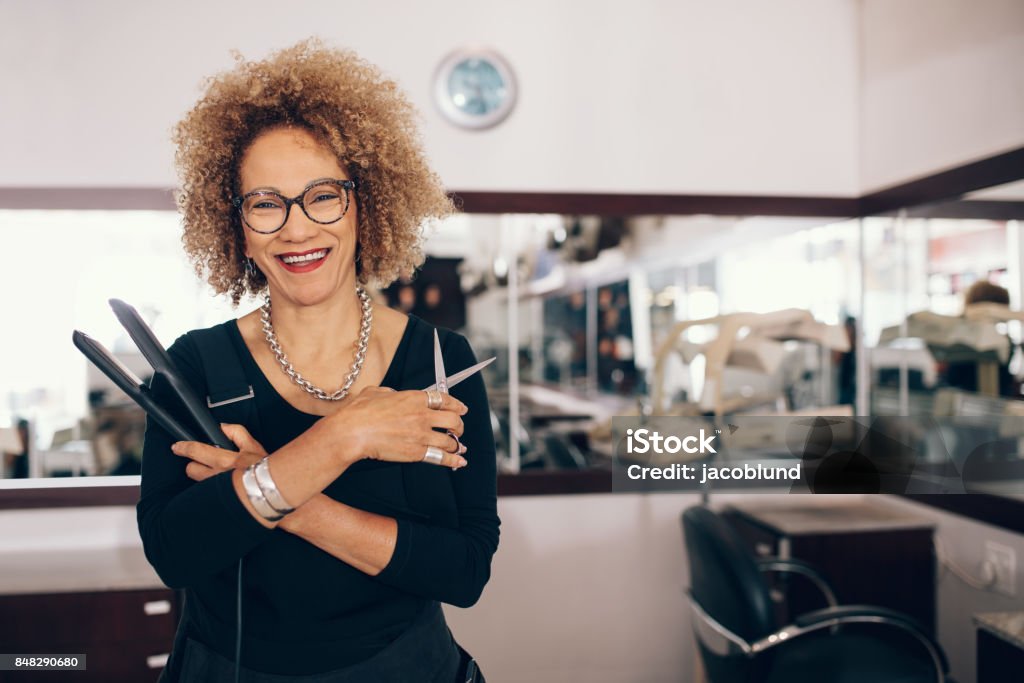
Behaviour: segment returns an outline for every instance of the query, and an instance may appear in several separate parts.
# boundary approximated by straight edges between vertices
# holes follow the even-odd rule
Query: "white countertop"
[[[0,511],[0,595],[151,589],[164,587],[163,583],[145,558],[137,528],[134,506],[110,506],[106,507],[14,510]]]
[[[36,550],[21,552],[4,552],[0,557],[0,595],[131,590],[164,588],[164,585],[146,559],[141,547],[124,546],[98,549],[48,550]]]
[[[974,615],[973,619],[976,625],[1017,647],[1024,649],[1024,611],[1016,612],[984,613]]]

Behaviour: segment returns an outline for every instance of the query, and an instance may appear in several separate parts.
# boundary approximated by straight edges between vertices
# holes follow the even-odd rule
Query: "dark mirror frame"
[[[821,197],[778,197],[731,195],[665,195],[451,191],[454,201],[462,211],[470,213],[550,213],[619,216],[704,214],[738,216],[748,215],[839,218],[857,218],[892,214],[904,208],[909,216],[930,217],[1009,219],[1024,215],[1024,202],[986,201],[957,201],[967,193],[1024,179],[1024,146],[1010,151],[855,198]],[[154,209],[173,210],[175,206],[171,191],[148,189],[26,189],[0,188],[0,208]],[[138,486],[91,486],[0,489],[0,510],[105,505],[134,505],[138,499]],[[610,470],[557,471],[499,475],[498,493],[502,496],[612,492]],[[904,498],[1019,533],[1024,533],[1024,500],[984,494],[934,495],[904,495]],[[60,207],[53,207],[54,197],[59,198]]]

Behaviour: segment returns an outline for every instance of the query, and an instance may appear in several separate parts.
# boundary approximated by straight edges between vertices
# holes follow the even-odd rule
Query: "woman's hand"
[[[261,444],[255,440],[243,425],[235,424],[220,424],[226,436],[240,449],[237,453],[199,442],[187,441],[175,442],[170,449],[177,455],[191,459],[186,468],[186,474],[195,481],[201,481],[227,470],[248,467],[268,454]]]
[[[428,447],[439,448],[443,455],[440,465],[455,468],[465,466],[466,460],[461,456],[467,450],[455,439],[463,434],[464,426],[461,418],[468,410],[464,404],[447,394],[441,394],[442,402],[439,409],[429,409],[426,392],[413,390],[397,392],[386,387],[368,387],[355,396],[347,405],[320,422],[337,434],[335,443],[344,445],[344,460],[349,464],[363,458],[400,462],[421,462]]]

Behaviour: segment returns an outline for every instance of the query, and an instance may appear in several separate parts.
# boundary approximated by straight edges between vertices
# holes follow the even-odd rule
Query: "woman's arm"
[[[235,466],[238,454],[196,442],[174,442],[168,433],[151,421],[148,425],[144,449],[142,494],[137,508],[139,528],[147,558],[168,586],[183,587],[225,568],[263,541],[277,523],[266,521],[254,510],[241,483],[242,468]],[[353,462],[363,457],[385,457],[392,460],[414,461],[420,459],[427,445],[448,446],[451,438],[432,430],[436,427],[449,428],[461,434],[464,428],[460,416],[466,406],[446,396],[441,410],[428,410],[421,392],[399,392],[377,389],[363,391],[345,406],[275,452],[268,460],[270,472],[285,500],[294,507],[300,507],[334,481]],[[187,380],[201,395],[205,395],[205,379],[193,340],[183,336],[168,350]],[[198,484],[189,479],[188,467],[202,467],[190,464],[188,458],[211,467],[210,476],[196,477]],[[169,387],[153,386],[158,401],[171,406]],[[445,453],[444,464],[451,466],[465,462],[461,457]]]
[[[322,493],[313,497],[293,513],[285,517],[279,524],[280,528],[293,534],[311,543],[353,567],[371,576],[376,575],[387,565],[393,554],[397,533],[397,521],[393,518],[361,510],[335,500]]]
[[[397,527],[394,519],[347,506],[319,492],[276,524],[282,529],[299,536],[361,571],[371,575],[377,574],[389,561],[393,551]],[[239,453],[229,453],[207,448],[195,454],[198,458],[187,464],[186,471],[191,479],[202,481],[228,469],[240,470],[268,455],[263,447],[242,424],[223,424],[222,429],[239,449]]]
[[[293,508],[299,508],[333,482],[353,463],[365,457],[403,462],[419,462],[428,445],[443,449],[450,446],[451,438],[433,428],[451,429],[461,436],[464,424],[459,416],[465,411],[465,406],[449,397],[445,397],[439,410],[429,410],[423,393],[418,391],[396,392],[387,388],[369,387],[349,400],[340,410],[319,420],[305,432],[272,454],[267,461],[270,474],[285,501]],[[236,467],[233,476],[236,493],[260,524],[271,528],[280,522],[266,521],[252,508],[241,481],[242,470]],[[177,445],[175,453],[191,457],[193,451],[210,449],[203,444],[188,442]],[[460,455],[444,452],[442,466],[461,466],[465,462]]]
[[[137,507],[137,521],[146,557],[164,583],[173,588],[189,586],[201,579],[229,567],[241,557],[270,537],[271,531],[257,522],[247,510],[235,492],[230,470],[196,483],[190,480],[186,472],[187,461],[172,454],[171,444],[176,440],[153,419],[147,419],[142,465],[141,494]],[[185,379],[201,396],[206,394],[206,384],[197,350],[191,337],[182,336],[167,350]],[[157,400],[188,424],[183,408],[177,405],[173,391],[159,379],[154,379],[151,388]]]
[[[275,524],[264,519],[254,510],[241,483],[242,469],[234,466],[240,454],[195,442],[178,443],[154,421],[148,420],[144,447],[141,496],[137,508],[138,524],[146,557],[166,585],[175,588],[186,587],[228,567],[268,538]],[[357,457],[356,448],[365,446],[359,439],[339,440],[331,432],[331,425],[321,422],[275,453],[271,470],[286,499],[293,505],[300,505],[334,481]],[[194,340],[185,335],[167,350],[186,381],[203,397],[206,393],[205,376]],[[229,463],[210,472],[210,476],[193,481],[189,478],[190,456],[201,450],[205,457]],[[152,389],[156,399],[164,406],[178,406],[174,392],[160,380],[155,380]],[[188,423],[182,409],[176,408],[176,416]]]
[[[322,495],[314,496],[301,508],[280,523],[281,528],[302,538],[365,573],[376,576],[382,581],[412,593],[466,608],[476,602],[489,578],[491,559],[497,547],[500,521],[496,511],[496,463],[486,391],[480,376],[474,376],[451,390],[468,407],[462,439],[469,465],[451,474],[458,512],[459,526],[455,529],[402,519],[398,520],[354,508]],[[477,362],[467,342],[460,337],[452,336],[445,354],[446,366],[454,368],[467,367]]]

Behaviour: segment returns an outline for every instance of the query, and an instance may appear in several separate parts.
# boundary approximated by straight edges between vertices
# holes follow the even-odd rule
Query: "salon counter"
[[[139,497],[138,476],[118,478],[112,477],[99,477],[89,478],[89,486],[70,487],[60,485],[69,479],[39,480],[41,487],[18,489],[0,489],[0,512],[18,510],[105,506],[134,506]],[[502,474],[498,476],[497,488],[499,496],[550,495],[612,492],[612,474],[610,469],[593,468],[581,470],[529,470],[516,474]],[[124,484],[112,485],[108,484],[112,479],[124,479]],[[51,488],[41,485],[51,482],[55,485]]]
[[[146,559],[141,546],[120,546],[114,547],[32,550],[18,552],[6,551],[0,556],[0,595],[161,589],[165,586]]]
[[[974,621],[978,628],[986,631],[1019,649],[1024,651],[1024,612],[1018,611],[1016,612],[982,613],[974,615]]]
[[[136,526],[134,506],[139,494],[138,485],[125,480],[125,485],[111,485],[111,477],[97,478],[98,486],[69,486],[69,479],[52,480],[53,486],[13,489],[0,489],[0,595],[139,590],[164,588],[163,584],[145,558]],[[542,470],[498,475],[499,497],[610,493],[612,489],[611,471],[604,469],[581,470]]]
[[[983,613],[974,615],[974,622],[977,628],[976,644],[977,660],[977,683],[997,683],[1007,680],[1005,676],[1007,672],[1016,671],[1020,672],[1024,666],[1024,612]]]
[[[136,527],[134,505],[0,510],[0,641],[8,653],[85,654],[87,669],[72,676],[83,683],[154,680],[167,659],[180,615],[181,597],[162,582],[145,557]],[[31,680],[38,683],[65,681],[67,672],[33,672]],[[16,674],[4,674],[0,679],[18,681]]]
[[[6,510],[0,511],[0,595],[164,589],[164,585],[145,557],[136,526],[134,506],[117,505],[105,507]]]

